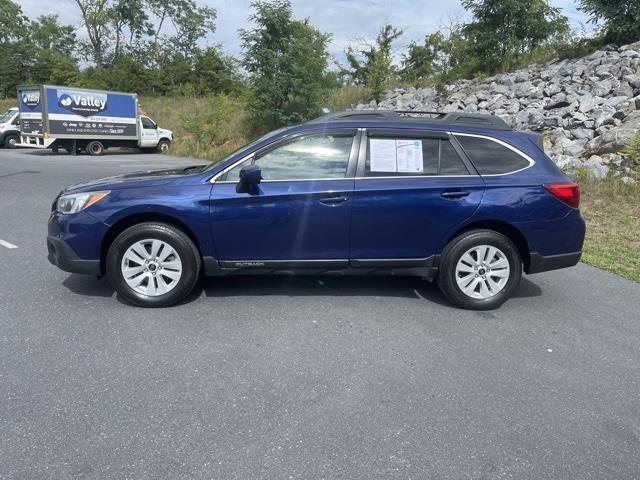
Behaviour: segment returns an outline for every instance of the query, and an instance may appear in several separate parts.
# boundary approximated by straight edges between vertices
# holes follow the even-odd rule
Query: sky
[[[458,0],[291,0],[296,18],[309,18],[311,23],[322,31],[333,34],[330,46],[330,52],[339,59],[343,58],[342,53],[348,44],[361,40],[370,41],[375,38],[377,32],[382,25],[389,23],[402,29],[405,33],[395,45],[395,51],[401,51],[413,40],[420,41],[428,34],[439,30],[448,23],[448,18],[463,19],[465,13]],[[215,8],[218,13],[216,32],[207,39],[208,44],[221,44],[225,52],[236,55],[241,52],[238,34],[239,29],[249,27],[250,0],[196,0],[198,5],[208,5]],[[53,2],[42,0],[13,0],[20,5],[27,16],[34,18],[42,14],[58,14],[62,22],[79,26],[79,36],[84,36],[77,7],[72,0],[60,0]],[[563,14],[569,18],[574,29],[581,32],[583,24],[589,31],[592,27],[587,24],[587,18],[583,13],[578,11],[574,0],[550,0],[551,4],[562,9]]]

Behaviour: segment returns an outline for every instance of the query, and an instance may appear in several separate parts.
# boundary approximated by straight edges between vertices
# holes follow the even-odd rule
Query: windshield
[[[0,123],[6,123],[10,121],[12,119],[16,112],[15,110],[9,110],[1,115],[0,116]]]
[[[213,162],[204,169],[203,171],[209,170],[213,168],[217,165],[226,161],[234,156],[241,154],[241,153],[249,150],[256,145],[286,130],[286,128],[280,128],[282,129],[275,130],[240,148],[231,153],[219,161]]]

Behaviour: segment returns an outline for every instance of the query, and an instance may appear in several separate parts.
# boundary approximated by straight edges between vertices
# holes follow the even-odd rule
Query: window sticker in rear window
[[[396,140],[388,139],[370,139],[370,167],[372,172],[397,172],[397,155]]]
[[[423,149],[422,140],[404,140],[382,139],[370,139],[370,171],[380,173],[384,172],[389,173],[423,173],[424,169],[423,162]]]
[[[423,173],[423,157],[422,140],[396,140],[397,158],[397,168],[399,173]]]

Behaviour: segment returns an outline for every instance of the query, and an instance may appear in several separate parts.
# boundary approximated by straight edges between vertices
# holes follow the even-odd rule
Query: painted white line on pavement
[[[9,249],[14,249],[18,248],[17,246],[9,242],[0,239],[0,245]]]

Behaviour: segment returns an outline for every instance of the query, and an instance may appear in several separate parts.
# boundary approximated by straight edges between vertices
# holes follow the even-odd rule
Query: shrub
[[[625,152],[631,159],[633,168],[637,169],[640,168],[640,133],[637,133],[631,140],[628,147]]]

